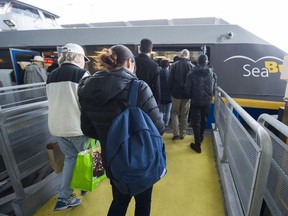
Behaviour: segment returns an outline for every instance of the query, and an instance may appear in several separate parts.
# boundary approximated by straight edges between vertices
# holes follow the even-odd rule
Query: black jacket
[[[107,171],[106,148],[106,143],[108,131],[111,124],[115,117],[121,113],[126,108],[128,101],[128,96],[131,83],[134,79],[137,79],[136,76],[124,69],[111,72],[97,72],[92,76],[84,78],[79,84],[78,93],[81,110],[81,128],[84,134],[95,139],[99,139],[101,143],[103,162],[104,167]],[[165,125],[163,121],[156,102],[148,85],[142,81],[139,89],[137,106],[139,107],[148,114],[161,134],[163,134],[165,130]]]
[[[138,78],[138,79],[143,80],[148,84],[152,91],[154,96],[157,103],[158,105],[160,102],[160,69],[159,65],[155,62],[148,56],[145,54],[141,53],[135,57],[136,65],[136,74]]]
[[[217,80],[216,74],[214,73],[212,68],[208,66],[197,66],[197,67],[193,69],[193,71],[188,74],[185,86],[185,89],[187,94],[191,100],[191,105],[197,106],[208,105],[211,103]]]
[[[190,98],[186,95],[185,87],[185,84],[187,76],[187,75],[191,70],[192,72],[193,67],[195,67],[188,59],[184,58],[179,58],[181,59],[172,64],[170,72],[168,78],[168,85],[172,93],[172,96],[177,99],[186,99]]]

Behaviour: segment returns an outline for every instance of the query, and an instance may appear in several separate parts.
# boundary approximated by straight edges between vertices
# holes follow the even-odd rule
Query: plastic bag
[[[84,151],[78,153],[76,162],[72,178],[71,184],[71,188],[84,190],[85,191],[93,191],[102,180],[106,178],[105,170],[104,169],[102,164],[101,149],[99,141],[95,141],[95,140],[91,138],[86,146]]]

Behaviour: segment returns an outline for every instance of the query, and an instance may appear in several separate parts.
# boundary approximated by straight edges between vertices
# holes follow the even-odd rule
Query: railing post
[[[228,144],[228,140],[230,128],[231,123],[232,119],[232,115],[230,114],[228,114],[226,121],[224,133],[223,151],[223,155],[221,161],[222,162],[226,162],[228,161],[226,153],[226,149]],[[232,113],[233,111],[233,106],[230,104],[228,104],[229,111],[230,109],[231,111]]]
[[[8,174],[9,175],[12,186],[17,198],[24,198],[25,194],[23,186],[21,182],[21,177],[19,169],[11,147],[9,143],[7,135],[6,128],[4,127],[0,124],[0,142],[1,140],[0,148],[0,152],[2,155],[3,160]]]
[[[261,152],[259,160],[258,168],[258,172],[256,174],[255,184],[253,195],[250,203],[251,205],[249,209],[249,213],[248,215],[252,216],[256,216],[260,215],[261,208],[265,192],[269,174],[272,158],[272,151],[273,153],[271,138],[264,128],[259,128],[257,135],[257,143],[260,147],[262,151]]]
[[[215,91],[214,100],[214,114],[215,122],[215,126],[214,130],[218,130],[218,124],[217,124],[219,120],[219,114],[220,106],[220,102],[219,98],[221,97],[221,93],[216,89]]]

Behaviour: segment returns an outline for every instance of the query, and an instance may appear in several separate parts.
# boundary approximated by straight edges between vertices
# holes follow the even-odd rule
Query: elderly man
[[[50,133],[58,138],[58,144],[65,156],[64,167],[62,175],[62,182],[60,190],[58,194],[58,199],[54,211],[58,211],[79,205],[82,201],[74,196],[73,190],[70,186],[75,164],[76,162],[78,152],[83,151],[85,143],[87,143],[89,138],[83,135],[80,125],[80,111],[77,92],[80,80],[85,76],[89,75],[88,71],[84,69],[85,63],[90,60],[85,55],[83,48],[77,44],[69,43],[63,47],[58,61],[61,62],[61,66],[51,72],[48,76],[46,87],[48,102],[48,125]],[[84,195],[85,191],[81,194]]]
[[[187,74],[193,69],[194,65],[190,61],[190,53],[187,49],[183,49],[180,54],[179,60],[172,64],[170,72],[168,78],[168,85],[171,91],[172,95],[172,111],[171,116],[173,133],[174,135],[172,140],[184,139],[187,130],[188,118],[190,103],[189,97],[186,94],[185,89],[185,85]]]
[[[44,67],[43,62],[44,64],[44,59],[40,56],[34,56],[33,60],[32,58],[31,61],[32,63],[27,66],[26,65],[25,72],[23,82],[24,84],[28,84],[42,82],[46,82],[47,78],[47,73]]]

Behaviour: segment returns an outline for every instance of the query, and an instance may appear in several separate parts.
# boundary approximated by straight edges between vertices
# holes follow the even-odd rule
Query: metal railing
[[[288,133],[288,126],[284,124],[275,118],[267,114],[263,114],[258,117],[258,122],[264,127],[271,137],[273,150],[273,156],[267,183],[267,189],[264,197],[267,205],[272,214],[276,216],[284,216],[288,215],[288,146],[283,140],[287,141]],[[282,139],[278,138],[282,136]]]
[[[42,83],[38,83],[30,84],[20,85],[5,87],[1,87],[0,90],[0,110],[30,103],[36,102],[43,101],[47,100],[46,91],[46,84],[47,83],[43,82]]]
[[[58,179],[57,175],[53,172],[50,166],[46,149],[46,144],[56,142],[56,138],[49,133],[48,126],[48,102],[44,101],[17,106],[10,109],[4,109],[0,110],[0,160],[0,188],[0,213],[7,213],[1,211],[11,211],[6,205],[13,206],[13,210],[16,215],[32,215],[33,211],[39,208],[43,205],[43,201],[47,201],[55,194],[59,187]]]
[[[213,131],[214,137],[214,143],[216,143],[216,154],[218,158],[218,168],[220,173],[220,177],[223,188],[224,199],[226,204],[228,215],[243,215],[256,216],[260,214],[261,207],[266,189],[266,184],[272,157],[272,148],[270,136],[262,126],[254,119],[224,91],[219,87],[217,87],[215,98],[215,126]]]

